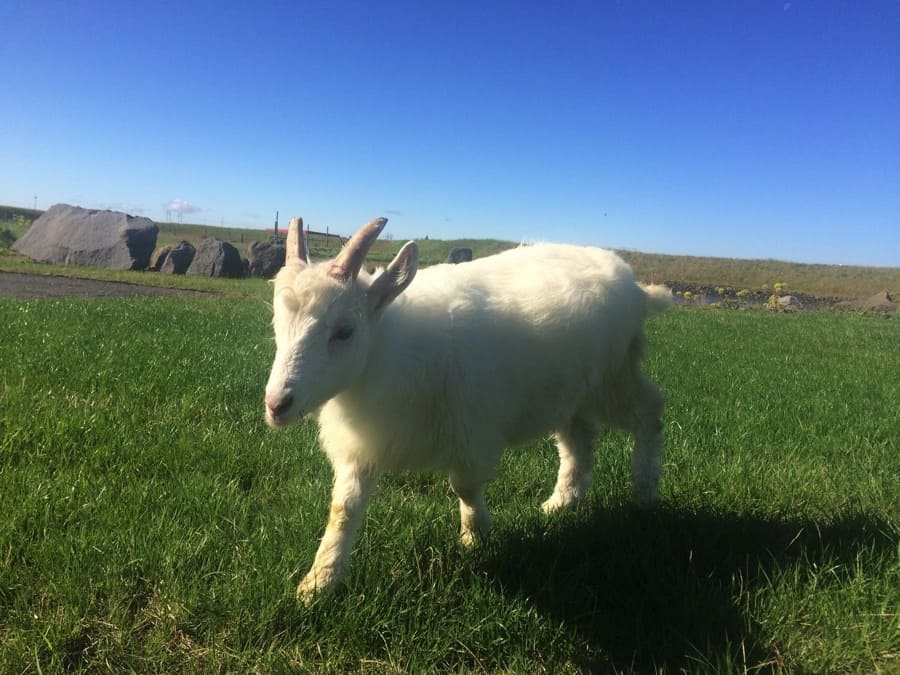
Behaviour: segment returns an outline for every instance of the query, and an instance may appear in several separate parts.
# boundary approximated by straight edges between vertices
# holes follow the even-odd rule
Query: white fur
[[[276,277],[273,325],[278,349],[266,390],[267,422],[281,427],[308,413],[319,421],[321,444],[334,467],[335,481],[330,518],[312,568],[297,589],[300,597],[336,584],[346,571],[353,538],[379,472],[432,468],[447,472],[460,501],[461,539],[467,543],[488,532],[491,519],[483,501],[484,485],[494,477],[502,449],[555,433],[561,461],[555,489],[543,506],[547,512],[575,503],[590,487],[593,442],[600,423],[630,430],[635,439],[632,461],[634,502],[649,507],[657,501],[661,449],[663,396],[639,371],[645,344],[643,321],[650,314],[663,310],[672,300],[668,288],[636,284],[631,269],[610,250],[540,243],[460,265],[440,265],[422,270],[407,289],[391,281],[396,300],[375,277],[360,272],[357,280],[338,281],[328,275],[328,265],[287,264]],[[392,262],[410,275],[415,275],[415,259]]]

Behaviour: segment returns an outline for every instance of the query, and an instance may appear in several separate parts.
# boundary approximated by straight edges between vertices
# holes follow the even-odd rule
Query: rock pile
[[[471,262],[473,259],[473,252],[471,248],[465,247],[455,247],[451,249],[445,262],[448,263],[457,264],[465,262]]]

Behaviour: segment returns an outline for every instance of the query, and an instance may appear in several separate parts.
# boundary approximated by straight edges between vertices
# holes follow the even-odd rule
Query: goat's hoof
[[[462,547],[467,549],[471,549],[487,540],[490,532],[491,526],[489,525],[481,529],[472,529],[462,530],[459,538],[459,542]]]
[[[581,500],[581,493],[575,489],[564,492],[555,492],[541,505],[541,509],[545,514],[549,515],[562,509],[573,507],[576,504]]]
[[[473,548],[478,542],[478,535],[474,532],[469,530],[460,533],[459,541],[460,545],[464,548],[469,549]]]
[[[565,505],[557,495],[554,495],[541,504],[541,508],[542,512],[547,515],[553,514],[563,508]]]
[[[329,591],[335,587],[339,580],[334,574],[321,572],[317,574],[311,571],[299,583],[296,590],[296,597],[298,601],[304,604],[310,604],[316,597]]]
[[[305,605],[310,605],[322,589],[314,584],[308,583],[306,578],[297,585],[296,593],[296,597],[299,602]]]

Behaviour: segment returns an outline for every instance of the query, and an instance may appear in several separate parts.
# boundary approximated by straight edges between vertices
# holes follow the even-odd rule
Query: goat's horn
[[[387,218],[379,218],[369,222],[356,232],[344,246],[332,263],[329,271],[329,275],[339,280],[344,281],[356,278],[360,270],[367,253],[384,228],[387,222]]]
[[[297,216],[290,221],[286,241],[286,264],[294,263],[309,264],[310,260],[303,236],[303,221],[301,217]]]

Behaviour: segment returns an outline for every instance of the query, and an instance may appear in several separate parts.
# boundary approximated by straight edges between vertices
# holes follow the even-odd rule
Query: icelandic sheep
[[[630,267],[612,252],[596,248],[547,244],[520,247],[463,265],[438,265],[418,272],[418,250],[414,241],[406,243],[386,269],[370,274],[363,269],[364,258],[387,221],[375,219],[359,230],[332,261],[312,264],[305,247],[298,217],[288,227],[286,262],[274,280],[274,331],[277,350],[265,392],[265,414],[268,425],[281,428],[309,414],[318,421],[321,445],[334,468],[334,481],[329,520],[311,568],[297,587],[298,598],[307,598],[340,582],[348,566],[352,542],[379,473],[430,468],[446,472],[460,503],[461,541],[466,544],[487,533],[492,521],[483,499],[485,484],[494,478],[502,449],[554,433],[558,447],[559,467],[555,488],[542,507],[548,513],[584,498],[591,483],[593,441],[601,423],[625,429],[634,436],[631,464],[634,503],[647,508],[657,501],[661,466],[663,394],[639,369],[645,347],[643,320],[671,304],[669,288],[637,284]]]

